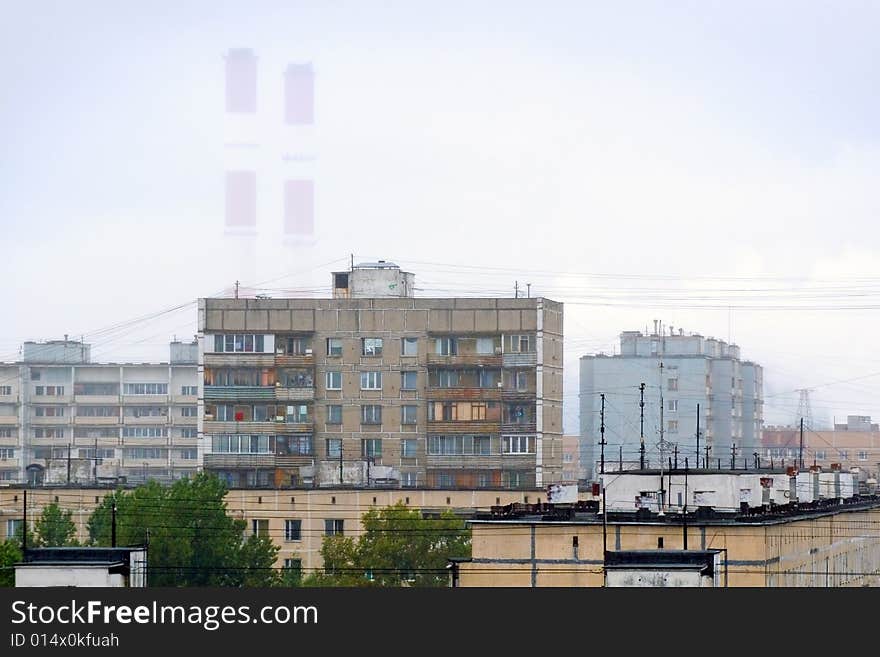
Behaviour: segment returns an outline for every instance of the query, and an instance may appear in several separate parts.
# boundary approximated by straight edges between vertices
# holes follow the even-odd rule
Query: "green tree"
[[[76,527],[72,519],[72,512],[68,510],[62,510],[58,503],[54,502],[44,507],[40,516],[35,523],[34,531],[35,537],[35,547],[53,547],[74,546],[78,544],[75,539]]]
[[[363,532],[356,540],[350,537],[337,535],[325,537],[321,551],[325,567],[325,573],[311,576],[303,584],[307,586],[407,586],[428,587],[445,586],[448,582],[446,567],[449,558],[465,558],[470,556],[470,537],[464,521],[447,510],[438,517],[424,518],[421,512],[399,503],[382,509],[373,509],[362,516]]]
[[[20,547],[20,542],[15,539],[8,539],[0,543],[0,587],[14,587],[14,564],[22,560],[22,555]]]
[[[246,521],[230,517],[225,503],[226,487],[220,479],[208,473],[201,473],[190,479],[180,479],[170,486],[164,486],[152,481],[131,491],[118,491],[106,497],[87,522],[91,545],[110,545],[112,504],[116,504],[117,545],[138,545],[148,543],[148,573],[150,586],[271,586],[278,583],[279,573],[273,568],[278,549],[268,537],[250,536],[245,538]]]

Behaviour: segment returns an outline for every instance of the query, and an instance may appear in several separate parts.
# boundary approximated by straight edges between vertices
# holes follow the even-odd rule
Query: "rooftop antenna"
[[[518,281],[515,281],[515,298],[518,298],[519,292]]]

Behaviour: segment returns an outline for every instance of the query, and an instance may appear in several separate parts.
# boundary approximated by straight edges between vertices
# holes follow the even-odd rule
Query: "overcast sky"
[[[879,3],[867,2],[327,2],[286,2],[4,2],[0,34],[0,202],[4,255],[0,263],[5,301],[0,319],[0,360],[15,360],[20,341],[86,334],[99,360],[165,360],[167,339],[196,331],[192,305],[109,334],[95,331],[230,289],[233,282],[260,283],[273,295],[329,293],[329,272],[355,259],[390,259],[415,272],[420,295],[513,294],[514,281],[533,283],[530,292],[566,302],[566,431],[577,432],[577,357],[600,350],[611,353],[620,330],[642,329],[656,318],[680,328],[738,342],[744,356],[765,365],[766,422],[791,422],[798,406],[795,388],[810,387],[815,419],[880,413],[880,355],[875,348],[880,304],[880,200]],[[258,226],[251,238],[227,234],[224,223],[224,171],[245,168],[257,172]],[[251,48],[257,56],[257,113],[246,117],[225,113],[224,56],[232,48]],[[282,228],[282,181],[290,176],[315,180],[315,239],[293,244]],[[283,72],[289,63],[310,63],[315,70],[315,126],[292,128],[283,124]]]

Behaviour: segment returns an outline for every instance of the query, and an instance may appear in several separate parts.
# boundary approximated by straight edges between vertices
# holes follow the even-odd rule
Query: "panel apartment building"
[[[199,458],[205,469],[219,473],[231,487],[352,486],[389,486],[443,488],[536,488],[562,477],[562,304],[543,298],[414,298],[414,275],[382,260],[332,274],[332,299],[200,299],[199,304]]]
[[[21,362],[0,365],[0,481],[40,484],[89,484],[126,481],[134,484],[149,479],[170,481],[197,471],[197,398],[198,392],[197,343],[171,342],[169,363],[91,363],[91,345],[65,339],[46,343],[24,342]]]
[[[605,430],[606,461],[618,462],[621,447],[624,461],[638,465],[642,431],[639,386],[644,383],[644,432],[647,462],[657,468],[661,425],[664,440],[678,445],[678,453],[694,467],[696,456],[697,404],[700,409],[700,458],[705,459],[707,445],[713,465],[729,466],[734,445],[737,463],[750,459],[760,445],[763,416],[763,371],[761,365],[741,359],[739,346],[709,337],[669,329],[668,334],[656,320],[653,333],[629,331],[620,334],[620,354],[611,356],[600,354],[583,356],[580,360],[581,467],[588,478],[595,478],[599,458],[601,394],[606,394]]]

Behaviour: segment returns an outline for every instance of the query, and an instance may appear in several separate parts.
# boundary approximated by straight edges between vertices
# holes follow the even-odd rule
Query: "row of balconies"
[[[73,424],[77,426],[109,426],[132,425],[153,425],[186,426],[196,427],[197,423],[197,417],[145,416],[141,417],[125,416],[121,422],[118,416],[105,417],[85,416],[61,417],[32,417],[28,420],[31,425],[38,426],[57,426]]]
[[[249,354],[235,353],[233,354],[204,354],[204,365],[209,367],[226,366],[276,367],[313,367],[315,363],[314,354]],[[537,365],[537,353],[512,353],[502,354],[497,352],[493,354],[465,354],[447,355],[427,353],[427,365],[454,366],[468,366],[466,365],[505,367],[528,367]]]

